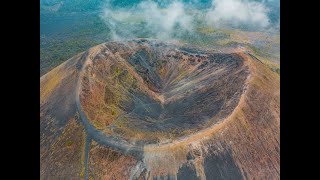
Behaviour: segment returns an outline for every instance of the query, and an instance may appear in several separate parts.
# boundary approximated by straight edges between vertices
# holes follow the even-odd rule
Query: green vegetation
[[[215,32],[217,32],[211,27],[200,27],[202,28],[198,28],[197,31],[203,34],[211,34]]]
[[[88,49],[88,48],[98,44],[98,42],[91,40],[87,39],[83,39],[71,38],[73,39],[59,40],[49,40],[48,45],[45,47],[40,47],[40,76],[44,74],[53,68],[70,58],[75,55]]]
[[[72,140],[68,140],[66,143],[66,145],[67,147],[71,147],[74,143]]]
[[[96,121],[92,121],[94,126],[98,129],[104,129],[105,126],[102,122],[98,121],[94,120]]]
[[[116,114],[114,109],[111,109],[111,114],[114,115]]]
[[[105,23],[101,20],[97,14],[83,15],[63,16],[65,15],[44,14],[46,15],[40,14],[43,16],[40,20],[40,26],[43,26],[41,31],[40,38],[40,77],[63,62],[77,54],[86,50],[93,46],[104,42],[111,38],[110,36],[108,28],[106,28]],[[68,22],[62,24],[56,24],[56,19],[59,19],[59,21],[64,21],[69,21],[73,19],[74,24],[68,24]]]
[[[280,67],[273,67],[270,69],[274,72],[275,72],[280,75]]]

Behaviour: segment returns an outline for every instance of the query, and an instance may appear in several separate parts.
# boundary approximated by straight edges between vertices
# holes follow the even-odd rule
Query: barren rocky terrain
[[[118,41],[103,43],[75,56],[52,70],[40,78],[40,149],[41,179],[201,179],[280,179],[280,95],[279,74],[271,71],[269,67],[252,54],[250,49],[237,47],[224,49],[202,48],[179,43],[147,39],[136,39],[125,41]]]

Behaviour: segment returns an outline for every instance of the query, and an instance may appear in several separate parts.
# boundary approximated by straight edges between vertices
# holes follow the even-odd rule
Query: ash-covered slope
[[[104,43],[74,57],[40,78],[41,90],[40,114],[41,138],[41,178],[46,179],[66,178],[70,179],[152,179],[156,178],[185,179],[279,179],[280,172],[279,121],[279,76],[271,71],[264,65],[243,50],[231,49],[222,51],[196,48],[175,43],[165,43],[154,40],[138,39],[133,41]]]

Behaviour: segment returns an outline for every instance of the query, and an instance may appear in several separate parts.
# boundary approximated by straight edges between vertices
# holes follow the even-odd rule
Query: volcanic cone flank
[[[236,49],[224,51],[192,47],[175,43],[166,43],[155,40],[138,39],[124,42],[110,42],[99,45],[67,61],[41,78],[41,100],[40,104],[41,116],[41,177],[55,177],[107,179],[151,179],[155,178],[188,179],[279,179],[279,125],[279,76],[271,71],[263,64],[244,51]],[[62,166],[60,162],[66,162],[74,168],[71,172],[60,171],[56,175],[48,174],[50,169]],[[52,159],[48,154],[71,153],[71,156]],[[58,149],[51,147],[56,146],[58,141],[61,147],[65,141],[66,147]],[[70,130],[82,135],[76,137],[70,135]],[[75,142],[80,142],[75,146],[71,146]]]

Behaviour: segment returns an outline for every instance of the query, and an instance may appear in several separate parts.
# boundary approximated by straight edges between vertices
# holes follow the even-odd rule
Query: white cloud
[[[178,0],[168,1],[165,7],[154,1],[148,0],[140,3],[133,7],[119,8],[112,7],[109,2],[107,3],[101,16],[105,21],[111,32],[112,38],[116,40],[123,39],[129,39],[143,36],[145,34],[152,38],[169,39],[180,33],[187,32],[185,31],[192,32],[197,26],[196,21],[215,27],[224,26],[228,27],[229,25],[236,26],[245,25],[248,27],[263,28],[265,29],[269,27],[268,10],[262,2],[254,2],[251,0],[212,0],[212,6],[207,9],[198,9],[190,4],[186,4]],[[180,27],[178,31],[176,25]],[[193,2],[198,2],[198,0],[194,0]],[[204,17],[203,19],[199,19],[199,17]]]
[[[267,14],[268,10],[262,3],[245,0],[214,0],[211,8],[206,15],[207,22],[212,25],[218,26],[226,23],[234,25],[242,25],[242,24],[255,26],[256,27],[267,27],[269,24],[269,19]]]
[[[180,26],[183,30],[188,31],[192,31],[192,18],[190,15],[186,14],[184,4],[180,2],[173,2],[165,8],[161,8],[156,2],[152,1],[145,1],[140,3],[135,7],[123,9],[113,9],[109,7],[105,8],[102,17],[110,28],[115,39],[120,39],[117,30],[120,24],[128,22],[134,23],[131,19],[139,19],[146,23],[146,27],[155,34],[157,38],[170,38],[173,32],[176,25]],[[134,38],[134,34],[130,33],[128,29],[126,35],[130,38]],[[121,31],[126,31],[125,29]]]
[[[160,8],[157,3],[156,3],[152,1],[145,1],[147,2],[142,2],[138,7],[139,11],[142,12],[144,16],[149,28],[158,32],[159,37],[170,36],[174,29],[175,25],[180,25],[181,28],[185,30],[191,30],[192,28],[192,20],[191,16],[186,14],[183,3],[179,2],[174,2],[170,4],[167,8]]]

